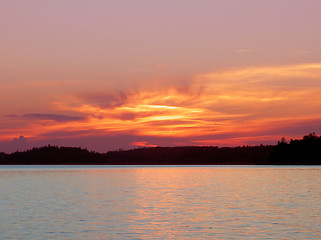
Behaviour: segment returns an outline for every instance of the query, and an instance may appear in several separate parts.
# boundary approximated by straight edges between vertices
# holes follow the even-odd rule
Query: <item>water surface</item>
[[[319,239],[321,235],[320,221],[321,217],[321,167],[287,166],[278,167],[268,166],[152,166],[0,166],[0,239]]]

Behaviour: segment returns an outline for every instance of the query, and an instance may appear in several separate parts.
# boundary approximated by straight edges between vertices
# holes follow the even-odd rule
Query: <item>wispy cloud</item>
[[[239,53],[246,53],[255,52],[255,50],[253,49],[239,49],[234,52]]]
[[[57,135],[63,137],[60,133],[68,133],[65,137],[71,137],[74,132],[78,136],[112,136],[121,135],[148,136],[154,138],[170,138],[174,136],[181,139],[180,142],[188,138],[190,143],[195,140],[194,144],[226,143],[226,145],[247,143],[256,140],[268,141],[270,139],[277,139],[286,133],[288,137],[292,131],[294,136],[297,132],[292,130],[299,126],[305,134],[302,126],[311,122],[316,123],[321,117],[321,99],[320,95],[321,87],[321,63],[270,67],[256,67],[240,69],[234,69],[195,76],[191,81],[182,85],[176,83],[171,86],[145,86],[131,90],[113,93],[109,91],[89,92],[85,94],[77,94],[71,97],[54,102],[53,106],[56,112],[72,112],[76,115],[32,113],[9,117],[34,120],[22,129],[25,136],[44,137]],[[43,124],[44,119],[52,121],[50,125]],[[313,124],[314,128],[318,128],[319,124]],[[12,132],[10,136],[21,133]],[[282,131],[282,129],[290,129],[291,131]],[[312,128],[304,127],[308,131]]]
[[[87,118],[80,116],[73,116],[56,114],[52,114],[34,113],[28,113],[30,114],[16,115],[7,115],[7,117],[11,118],[20,119],[39,120],[49,120],[59,122],[81,121],[82,121],[86,119]]]
[[[87,92],[88,93],[83,93],[78,95],[78,99],[79,98],[88,103],[91,104],[102,107],[103,108],[112,108],[121,106],[126,103],[127,99],[127,97],[123,92],[109,93],[103,93],[101,92],[97,93]]]

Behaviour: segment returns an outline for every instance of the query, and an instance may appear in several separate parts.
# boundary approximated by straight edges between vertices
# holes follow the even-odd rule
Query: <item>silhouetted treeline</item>
[[[64,147],[52,146],[48,145],[40,148],[34,148],[30,150],[23,152],[15,152],[11,154],[0,155],[0,164],[11,164],[40,165],[44,165],[50,164],[54,165],[73,164],[100,164],[105,163],[105,159],[103,155],[99,153],[94,152],[90,152],[85,149],[73,147]]]
[[[317,165],[321,165],[321,136],[316,136],[315,133],[311,133],[305,136],[300,140],[292,140],[292,138],[288,144],[284,139],[277,144],[274,148],[274,150],[271,154],[270,160],[271,164],[300,164]]]
[[[257,146],[229,147],[223,147],[221,148],[213,146],[205,147],[167,147],[141,148],[129,150],[110,151],[104,154],[89,151],[81,148],[67,147],[47,146],[39,148],[34,148],[24,152],[17,152],[10,154],[0,153],[0,164],[24,164],[29,165],[58,164],[77,165],[75,164],[96,165],[193,165],[285,165],[321,165],[321,137],[313,133],[303,137],[301,140],[291,140],[288,144],[284,139],[276,145],[270,146],[261,145]]]
[[[136,149],[125,151],[112,151],[107,153],[106,156],[111,164],[117,164],[136,165],[134,164],[169,165],[173,164],[182,165],[200,165],[223,164],[268,164],[268,160],[273,147],[271,146],[256,146],[252,147],[237,147],[233,148],[227,147],[222,148],[214,147],[166,147],[146,148]]]

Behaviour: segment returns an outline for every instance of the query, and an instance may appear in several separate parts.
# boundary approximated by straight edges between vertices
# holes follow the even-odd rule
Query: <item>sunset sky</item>
[[[250,0],[114,0],[57,0],[53,1],[35,0],[1,0],[0,8],[0,151],[8,152],[46,145],[74,146],[102,152],[121,148],[126,149],[144,146],[175,146],[198,145],[234,146],[243,145],[274,144],[282,138],[300,138],[304,135],[313,132],[321,135],[321,0],[270,0],[266,1]]]

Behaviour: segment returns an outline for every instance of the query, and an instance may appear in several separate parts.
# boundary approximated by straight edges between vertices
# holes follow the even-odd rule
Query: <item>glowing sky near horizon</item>
[[[228,146],[276,143],[281,138],[298,138],[311,132],[321,135],[321,0],[272,0],[268,1],[246,0],[159,1],[135,0],[128,1],[68,0],[47,1],[33,0],[27,1],[5,0],[0,3],[0,151],[7,152],[50,144],[69,146],[79,146],[102,152],[119,148],[131,148],[142,146],[218,145]]]

